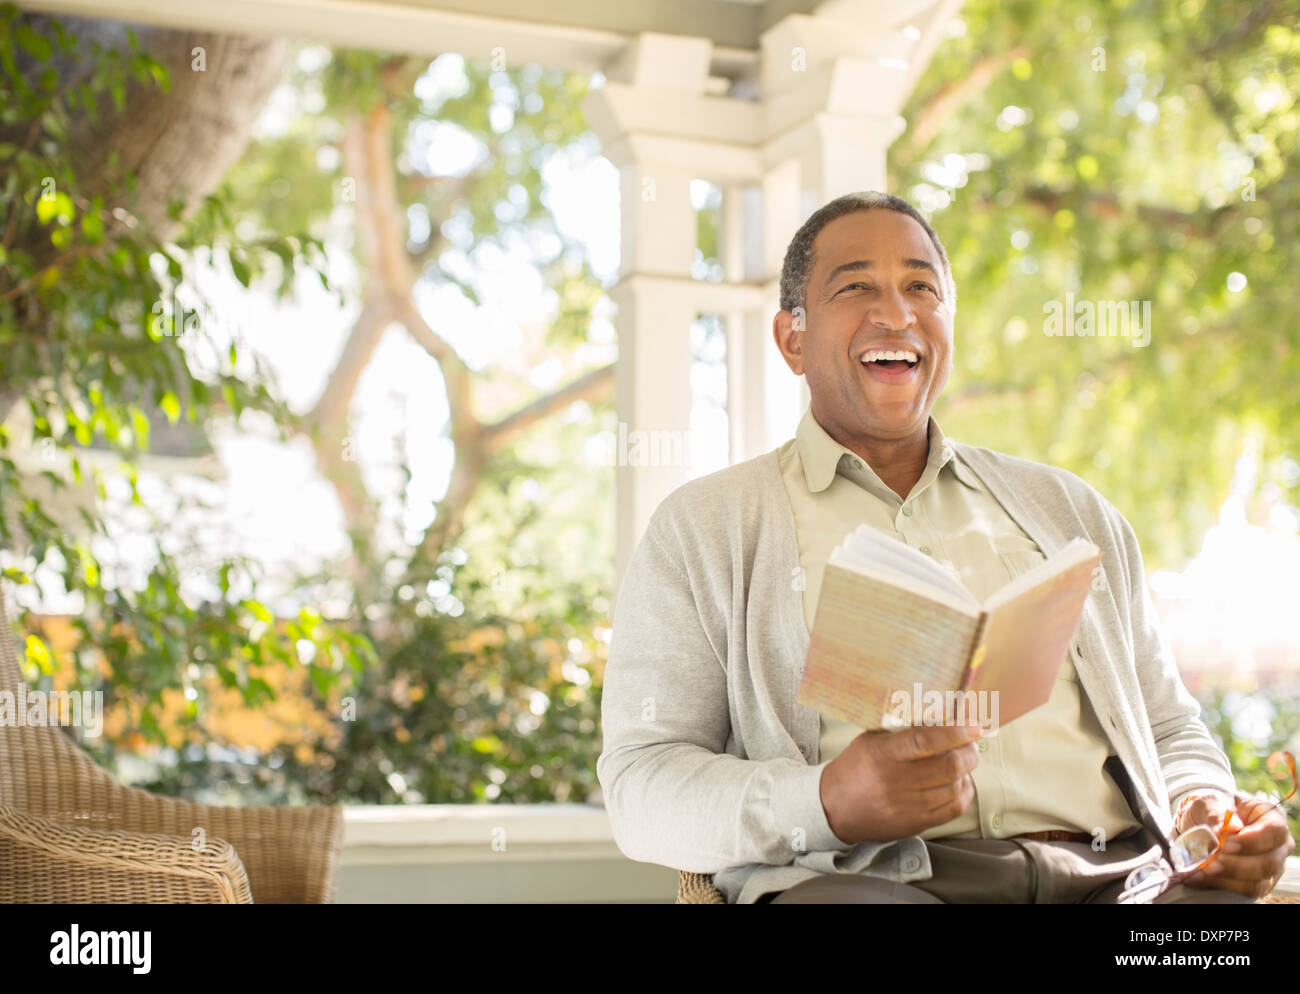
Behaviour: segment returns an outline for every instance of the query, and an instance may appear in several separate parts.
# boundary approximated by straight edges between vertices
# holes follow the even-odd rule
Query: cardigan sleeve
[[[1228,759],[1214,741],[1200,716],[1200,705],[1181,680],[1174,657],[1159,628],[1157,616],[1148,588],[1139,545],[1133,528],[1119,512],[1111,509],[1122,540],[1129,581],[1129,613],[1134,662],[1172,811],[1185,794],[1209,788],[1232,793],[1236,788]]]
[[[743,864],[790,864],[804,851],[850,849],[830,829],[819,797],[823,764],[812,766],[790,757],[751,761],[724,752],[730,731],[725,635],[706,631],[694,591],[678,558],[668,552],[678,544],[664,537],[663,514],[655,515],[632,557],[617,600],[602,693],[603,748],[596,767],[615,841],[628,858],[706,874]]]

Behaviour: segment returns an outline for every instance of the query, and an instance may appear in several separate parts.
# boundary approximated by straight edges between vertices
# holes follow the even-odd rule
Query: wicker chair
[[[156,795],[118,783],[100,768],[59,727],[0,725],[0,903],[331,903],[334,899],[342,829],[342,809],[324,806],[240,807],[202,805]],[[0,691],[16,692],[23,679],[5,609],[4,591],[0,588]]]
[[[683,871],[679,871],[678,887],[675,904],[726,904],[725,896],[714,886],[712,875]]]

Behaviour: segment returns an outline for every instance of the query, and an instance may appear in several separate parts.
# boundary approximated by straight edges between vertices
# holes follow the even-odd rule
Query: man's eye
[[[840,292],[855,289],[867,289],[869,288],[867,284],[860,282],[855,282],[842,287]]]
[[[932,286],[927,283],[918,281],[912,284],[913,288],[918,286],[929,291],[937,296],[937,291]]]

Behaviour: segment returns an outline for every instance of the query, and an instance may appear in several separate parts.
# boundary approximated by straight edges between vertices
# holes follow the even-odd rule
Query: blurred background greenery
[[[120,775],[156,790],[233,803],[293,801],[412,802],[598,800],[599,702],[613,597],[613,469],[587,457],[588,440],[615,427],[605,288],[585,245],[554,221],[548,170],[572,155],[596,155],[578,103],[599,80],[544,69],[266,44],[241,53],[265,83],[213,150],[174,164],[161,184],[132,149],[206,98],[185,83],[193,54],[165,30],[135,33],[109,22],[54,20],[1,7],[0,22],[0,566],[20,586],[31,679],[44,686],[102,685],[111,711],[105,738],[85,744]],[[1300,35],[1289,3],[968,1],[904,111],[910,127],[889,151],[890,188],[925,210],[948,246],[959,291],[956,371],[936,414],[948,435],[1077,471],[1135,524],[1149,569],[1182,569],[1218,518],[1248,441],[1259,465],[1243,503],[1255,524],[1279,506],[1296,516],[1300,330],[1292,319],[1300,199],[1297,154]],[[345,541],[331,554],[287,571],[248,550],[211,541],[212,492],[184,484],[217,463],[218,441],[233,434],[306,450],[332,495]],[[405,428],[382,459],[357,429],[358,385],[393,329],[433,373],[417,393],[436,394],[440,436],[452,454],[444,493],[424,494]],[[277,297],[291,316],[312,282],[347,319],[336,356],[294,400],[267,351],[269,333],[229,334],[230,293],[203,280],[208,270],[225,271],[245,293]],[[1262,759],[1296,740],[1296,668],[1289,679],[1200,681],[1196,690],[1244,788],[1273,789]],[[1117,337],[1071,349],[1040,333],[1043,300],[1066,297],[1153,301],[1155,323],[1146,348]],[[503,252],[527,257],[537,281],[512,292],[544,298],[546,315],[505,362],[474,359],[474,328],[491,329]],[[698,204],[701,278],[716,278],[721,200],[707,187]],[[464,168],[439,171],[428,166],[449,141],[468,149]],[[460,303],[420,308],[410,293],[416,284]],[[252,126],[268,106],[277,126]]]

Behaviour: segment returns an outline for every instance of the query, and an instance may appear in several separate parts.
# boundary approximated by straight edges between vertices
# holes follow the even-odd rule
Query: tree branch
[[[589,372],[563,387],[530,402],[506,417],[494,423],[484,426],[483,433],[486,446],[490,452],[497,452],[512,442],[518,435],[537,422],[563,410],[576,401],[582,400],[597,402],[611,396],[613,391],[615,364],[610,364]]]
[[[456,352],[428,323],[420,312],[411,296],[408,292],[396,301],[397,316],[411,337],[437,361],[444,378],[448,397],[449,417],[453,442],[459,443],[459,439],[478,434],[482,429],[473,411],[471,384],[472,374]]]
[[[1265,2],[1254,7],[1249,14],[1234,27],[1212,43],[1197,50],[1197,55],[1202,59],[1215,59],[1225,50],[1236,46],[1247,39],[1260,24],[1272,17],[1277,5],[1276,0],[1265,0]]]
[[[393,317],[392,310],[386,297],[378,296],[366,302],[348,334],[344,347],[315,405],[304,420],[311,426],[327,427],[345,418],[359,380]]]
[[[1029,51],[1025,45],[1020,46],[983,58],[962,78],[948,82],[939,88],[927,103],[913,115],[913,124],[905,141],[896,148],[896,158],[903,162],[911,161],[926,149],[950,117],[980,94],[1006,67],[1019,58],[1028,57]]]
[[[1082,196],[1088,209],[1098,215],[1110,218],[1126,218],[1135,214],[1148,224],[1166,229],[1177,229],[1185,233],[1199,237],[1213,237],[1227,217],[1238,209],[1231,203],[1207,212],[1187,212],[1159,205],[1139,204],[1125,204],[1115,194],[1101,191],[1089,191]],[[1022,199],[1052,212],[1073,204],[1071,192],[1040,186],[1026,188]],[[987,207],[1001,209],[993,200],[983,197],[982,202]]]

